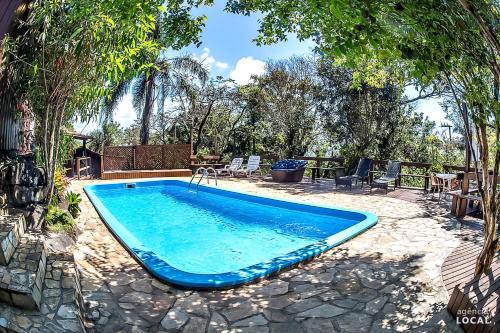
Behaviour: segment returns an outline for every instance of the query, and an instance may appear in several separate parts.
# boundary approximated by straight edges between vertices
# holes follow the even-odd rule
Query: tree
[[[178,49],[193,42],[197,42],[205,17],[191,17],[190,10],[194,6],[212,2],[208,1],[168,1],[164,8],[162,0],[142,1],[75,0],[57,1],[36,0],[31,3],[28,18],[23,24],[23,34],[13,40],[8,40],[4,52],[7,56],[6,68],[1,75],[10,77],[9,83],[16,86],[17,99],[26,102],[36,116],[36,140],[41,150],[49,181],[48,193],[52,194],[54,172],[57,166],[61,129],[65,123],[77,116],[84,120],[88,120],[96,116],[99,100],[108,94],[112,86],[152,67],[154,61],[161,50],[167,46]],[[167,44],[162,44],[149,38],[155,28],[156,19],[161,13],[164,19],[161,23]]]
[[[105,101],[104,106],[104,112],[109,115],[113,112],[120,99],[128,92],[128,89],[132,82],[133,105],[141,119],[140,136],[140,144],[149,144],[151,119],[154,112],[155,100],[157,105],[158,114],[166,116],[163,111],[166,100],[173,95],[193,84],[189,81],[200,81],[203,85],[208,78],[208,72],[202,63],[191,57],[187,56],[182,56],[171,59],[158,58],[153,67],[140,74],[137,78],[121,82],[117,85],[110,98]]]
[[[196,139],[193,143],[193,154],[197,155],[198,149],[204,140],[206,126],[209,122],[211,117],[216,110],[226,104],[231,96],[231,80],[225,80],[218,76],[217,78],[210,80],[207,85],[198,87],[199,91],[195,92],[191,90],[189,94],[189,99],[192,106],[189,110],[190,112],[186,114],[189,118],[188,122],[191,124],[191,128],[195,133]]]
[[[123,131],[121,128],[119,123],[115,122],[106,122],[108,123],[103,123],[100,129],[97,129],[89,133],[92,138],[88,145],[90,149],[100,154],[103,154],[104,147],[109,146],[118,145],[122,143],[123,139]]]
[[[356,167],[358,159],[366,155],[383,159],[409,159],[413,161],[430,161],[430,155],[424,139],[434,130],[434,124],[425,119],[421,114],[416,114],[413,109],[412,104],[403,98],[403,87],[393,83],[387,82],[381,87],[370,86],[363,81],[354,87],[352,70],[341,66],[335,66],[330,60],[320,60],[317,65],[319,79],[321,83],[320,108],[321,119],[332,146],[336,147],[346,159],[347,165],[351,167]]]
[[[260,91],[262,100],[259,106],[264,112],[265,117],[263,121],[267,131],[265,137],[274,151],[279,153],[280,157],[286,157],[290,158],[296,155],[304,155],[314,139],[314,130],[317,126],[318,96],[320,88],[316,80],[314,63],[311,59],[294,57],[286,60],[267,62],[265,73],[256,79],[256,84]]]
[[[473,133],[467,126],[468,113],[470,113],[481,153],[479,157],[474,157],[478,177],[482,177],[482,187],[478,190],[483,200],[484,218],[484,244],[476,265],[476,274],[482,273],[490,267],[495,253],[498,249],[497,226],[500,214],[500,200],[498,186],[498,177],[500,165],[500,67],[498,63],[500,56],[500,44],[498,36],[500,10],[498,2],[461,0],[453,1],[435,0],[414,1],[410,0],[392,1],[335,1],[321,0],[314,3],[290,0],[274,1],[242,0],[228,0],[227,10],[248,15],[252,11],[260,11],[264,13],[259,31],[258,43],[272,43],[286,39],[287,33],[296,33],[300,39],[314,38],[323,55],[356,70],[356,76],[365,78],[370,84],[379,84],[387,78],[387,73],[393,73],[417,79],[423,87],[437,81],[444,81],[452,93],[465,123],[467,141],[471,146]],[[488,134],[489,128],[493,131],[496,143],[492,165],[490,164]],[[493,178],[489,177],[489,168],[493,170]]]

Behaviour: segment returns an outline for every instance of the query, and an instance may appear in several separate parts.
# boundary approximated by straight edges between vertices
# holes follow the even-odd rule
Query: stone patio
[[[378,224],[364,233],[308,262],[257,283],[227,290],[213,291],[195,291],[175,288],[157,281],[142,268],[115,239],[105,226],[85,194],[82,195],[82,213],[77,222],[80,230],[75,255],[76,270],[80,280],[85,322],[88,331],[103,332],[296,332],[392,332],[396,331],[433,332],[462,332],[445,309],[448,297],[440,276],[440,267],[445,258],[459,243],[461,224],[447,215],[444,209],[429,206],[425,201],[409,202],[379,194],[367,195],[342,190],[334,191],[329,184],[291,184],[283,185],[254,180],[226,180],[219,180],[219,187],[314,203],[319,203],[370,211],[379,216]],[[83,192],[82,186],[99,181],[82,181],[72,183],[73,191]]]

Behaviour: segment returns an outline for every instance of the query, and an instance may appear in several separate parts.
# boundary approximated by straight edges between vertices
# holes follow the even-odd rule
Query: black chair
[[[348,186],[352,190],[353,181],[354,179],[357,186],[358,181],[361,180],[361,189],[363,186],[364,180],[366,179],[368,185],[369,177],[369,172],[372,164],[372,160],[367,158],[361,158],[358,163],[357,169],[353,175],[343,176],[339,177],[335,177],[335,183],[336,189],[339,185]]]
[[[387,194],[389,185],[392,181],[394,184],[394,190],[396,189],[397,181],[399,178],[401,170],[401,162],[397,161],[389,161],[387,166],[387,170],[381,177],[377,179],[372,181],[370,185],[371,186],[370,191],[374,188],[381,188],[385,189]]]

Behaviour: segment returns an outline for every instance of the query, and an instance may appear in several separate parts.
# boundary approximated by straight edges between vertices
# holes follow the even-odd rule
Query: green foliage
[[[61,169],[57,169],[54,174],[54,187],[58,196],[62,196],[65,193],[69,183],[67,179],[64,175],[62,170]]]
[[[79,206],[81,202],[81,199],[80,194],[72,192],[68,192],[65,198],[68,206],[68,212],[73,216],[71,217],[76,218],[78,216],[81,211],[80,207]]]
[[[88,134],[93,138],[88,145],[89,149],[98,153],[101,154],[103,153],[103,148],[107,146],[119,145],[123,141],[122,137],[123,135],[123,131],[121,128],[119,123],[115,122],[107,122],[102,124],[101,128],[94,130]]]
[[[486,177],[478,190],[483,200],[483,216],[485,228],[484,246],[477,261],[475,273],[480,274],[490,267],[497,250],[497,224],[500,219],[500,194],[497,190],[497,176],[500,172],[500,66],[500,44],[499,37],[500,2],[487,0],[460,0],[456,1],[434,0],[366,1],[362,0],[346,1],[319,0],[314,2],[289,0],[273,1],[249,0],[228,0],[226,10],[247,15],[254,10],[263,13],[257,42],[267,44],[286,39],[289,33],[295,33],[301,39],[313,38],[324,56],[355,70],[358,85],[364,81],[377,86],[388,76],[382,73],[397,74],[398,81],[403,82],[407,77],[416,79],[420,85],[425,87],[438,82],[444,82],[451,93],[448,98],[454,102],[465,124],[467,141],[472,147],[473,139],[467,120],[471,118],[475,136],[480,147],[480,156],[475,162],[477,167],[481,166],[484,175],[493,169],[493,182]],[[493,130],[493,150],[488,139],[489,129]],[[489,157],[490,150],[495,158]]]
[[[192,17],[191,9],[200,5],[211,4],[212,0],[176,0],[172,1],[154,0],[66,0],[36,0],[31,2],[27,18],[18,37],[5,47],[5,52],[9,54],[9,61],[4,72],[11,76],[19,99],[27,102],[29,108],[34,112],[36,120],[36,142],[40,148],[49,179],[52,180],[56,165],[63,158],[59,154],[61,130],[65,124],[76,118],[86,121],[96,118],[101,99],[108,95],[117,84],[153,69],[158,55],[168,48],[179,49],[192,43],[198,43],[205,16]],[[161,38],[152,38],[161,31]],[[49,186],[52,193],[52,182]]]
[[[151,119],[153,116],[153,109],[155,105],[158,111],[153,124],[153,130],[156,135],[155,139],[165,144],[167,140],[165,128],[168,117],[163,111],[167,100],[175,94],[189,94],[194,84],[199,83],[202,87],[208,79],[208,72],[203,63],[189,56],[181,56],[170,59],[165,59],[162,55],[154,62],[154,68],[141,74],[132,80],[127,80],[123,81],[116,86],[109,97],[104,100],[103,110],[105,119],[112,119],[113,112],[121,98],[126,94],[131,86],[134,108],[141,120],[140,129],[140,140],[141,144],[148,144],[150,140],[150,134]]]
[[[69,212],[58,207],[53,205],[48,207],[48,212],[45,218],[47,225],[49,231],[71,233],[74,229],[75,222],[72,216]]]
[[[79,143],[75,140],[70,135],[66,134],[62,134],[60,139],[59,146],[59,151],[58,156],[59,160],[56,166],[56,167],[61,168],[63,168],[68,160],[72,159],[75,149],[79,147]]]
[[[365,156],[384,159],[396,159],[408,161],[454,163],[454,154],[460,156],[464,154],[460,147],[449,148],[434,134],[435,128],[434,123],[415,111],[412,104],[403,96],[404,86],[388,82],[380,87],[373,87],[362,81],[357,87],[351,70],[324,60],[318,61],[308,58],[292,58],[268,64],[264,73],[245,86],[224,80],[213,80],[204,85],[191,83],[189,92],[177,90],[169,98],[175,102],[154,114],[152,125],[152,142],[156,144],[172,143],[175,136],[176,142],[188,142],[190,127],[193,126],[195,151],[197,155],[222,155],[227,159],[237,155],[258,154],[272,159],[309,154],[324,156],[341,155],[347,159],[347,166],[354,168],[359,158]],[[116,144],[133,144],[139,141],[138,123],[115,133],[112,140]],[[101,142],[100,134],[96,131],[94,144]],[[125,133],[131,136],[125,140]]]

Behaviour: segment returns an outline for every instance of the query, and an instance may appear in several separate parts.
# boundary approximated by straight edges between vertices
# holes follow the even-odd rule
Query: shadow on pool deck
[[[315,328],[320,332],[408,331],[460,331],[446,311],[444,301],[439,301],[440,292],[415,278],[419,256],[413,256],[400,261],[385,260],[378,254],[362,256],[350,254],[348,249],[337,248],[302,266],[281,273],[260,282],[228,290],[191,292],[156,282],[138,265],[128,265],[119,270],[102,268],[102,261],[86,258],[101,273],[96,276],[87,273],[83,275],[82,284],[84,296],[88,304],[87,313],[96,317],[89,321],[97,332],[126,332],[137,331],[156,332],[162,329],[189,332],[204,332],[228,330],[251,332],[283,331],[293,333]]]
[[[232,289],[216,291],[191,291],[160,283],[148,274],[109,233],[85,195],[81,196],[83,213],[77,223],[82,228],[75,257],[80,274],[83,293],[90,331],[101,332],[267,332],[388,332],[401,331],[430,332],[462,332],[445,309],[447,297],[444,287],[433,278],[428,278],[429,265],[439,267],[442,262],[441,255],[453,247],[455,234],[452,220],[446,217],[437,221],[431,213],[412,203],[406,211],[399,200],[384,200],[385,195],[374,194],[374,201],[364,195],[362,200],[377,208],[381,221],[378,225],[347,243],[324,253],[311,261],[258,282]],[[250,180],[252,187],[234,186],[231,182],[223,184],[242,190],[260,190],[259,194],[274,193],[265,189],[275,189],[288,194],[319,194],[310,198],[329,202],[338,198],[352,204],[349,190],[338,190],[332,195],[332,187],[307,184],[289,185]],[[335,196],[337,192],[350,196]]]

